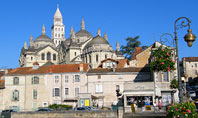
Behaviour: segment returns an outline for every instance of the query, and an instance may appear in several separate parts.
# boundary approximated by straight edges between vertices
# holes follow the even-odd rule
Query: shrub
[[[167,116],[167,118],[179,118],[177,117],[182,118],[197,118],[198,116],[197,116],[195,104],[190,102],[185,102],[187,103],[181,103],[174,105],[168,107]]]
[[[56,110],[69,110],[73,108],[71,105],[66,105],[60,104],[56,105],[58,104],[51,104],[53,105],[49,105],[49,108]]]
[[[162,71],[166,72],[168,71],[175,70],[175,61],[173,61],[173,57],[172,50],[168,47],[163,47],[162,46],[158,47],[156,50],[152,50],[152,51],[151,55],[153,59],[151,63],[150,64],[150,68],[154,71]]]

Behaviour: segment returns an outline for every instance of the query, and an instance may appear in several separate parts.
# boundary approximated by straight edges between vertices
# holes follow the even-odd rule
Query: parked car
[[[36,112],[47,112],[54,111],[52,109],[48,108],[38,108],[40,109],[36,110]]]
[[[88,111],[90,110],[86,107],[77,107],[73,109],[76,111]]]
[[[98,111],[100,109],[96,109],[98,108],[91,106],[89,106],[85,108],[89,109],[87,110],[94,111]]]
[[[1,113],[1,118],[11,118],[11,114],[12,112],[16,112],[17,111],[10,109],[12,110],[8,109],[10,110],[3,110]]]
[[[196,97],[196,92],[194,91],[189,91],[190,98],[191,97]]]

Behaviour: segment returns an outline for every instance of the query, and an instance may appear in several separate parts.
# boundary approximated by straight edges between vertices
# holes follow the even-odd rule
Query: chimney
[[[82,72],[83,72],[83,63],[80,63],[79,66],[79,71]]]
[[[39,68],[39,63],[38,62],[34,62],[33,65],[33,70],[35,70]]]

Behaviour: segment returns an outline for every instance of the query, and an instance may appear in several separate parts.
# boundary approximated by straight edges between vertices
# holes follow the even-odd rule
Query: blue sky
[[[106,31],[107,33],[109,42],[115,50],[116,41],[118,40],[121,46],[126,44],[124,39],[128,37],[134,37],[138,35],[140,36],[139,41],[141,41],[143,45],[150,45],[156,41],[160,41],[160,36],[164,33],[174,33],[174,23],[177,18],[184,16],[188,17],[191,21],[191,27],[194,33],[197,37],[198,31],[198,21],[197,8],[198,0],[126,0],[0,0],[0,42],[1,40],[0,52],[1,56],[0,61],[0,68],[14,68],[19,66],[19,58],[21,49],[25,41],[29,42],[29,38],[32,33],[34,39],[41,34],[41,30],[42,24],[45,24],[46,30],[47,35],[51,37],[51,27],[53,23],[53,16],[56,10],[58,3],[61,12],[63,16],[63,21],[65,25],[66,29],[66,35],[67,39],[69,36],[71,25],[76,32],[80,30],[81,19],[84,18],[85,22],[85,27],[92,35],[96,36],[97,29],[100,28],[103,36]],[[198,51],[198,41],[194,41],[193,47],[189,48],[183,38],[186,33],[187,27],[182,29],[178,30],[179,46],[179,54],[180,58],[190,56],[198,56],[197,49]]]

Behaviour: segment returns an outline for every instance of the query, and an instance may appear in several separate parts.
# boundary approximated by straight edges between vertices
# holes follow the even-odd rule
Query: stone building
[[[183,66],[183,74],[187,76],[187,77],[192,79],[196,77],[198,77],[198,57],[184,57],[182,58]]]
[[[81,29],[76,34],[73,28],[71,28],[70,34],[69,38],[65,39],[65,26],[63,23],[63,17],[58,7],[53,18],[53,24],[51,30],[51,38],[47,37],[45,33],[45,27],[43,26],[42,30],[42,34],[34,40],[32,36],[30,38],[29,42],[29,46],[28,48],[26,41],[21,51],[19,62],[20,63],[20,67],[30,67],[32,66],[34,62],[38,62],[41,66],[50,61],[54,64],[71,64],[84,62],[82,63],[88,63],[91,68],[95,68],[99,65],[101,61],[108,58],[117,59],[124,59],[124,57],[120,51],[119,43],[117,42],[116,46],[116,50],[115,52],[110,44],[109,44],[107,35],[105,32],[104,36],[101,36],[101,32],[99,28],[97,34],[95,37],[85,29],[85,23],[83,18],[81,24]]]
[[[2,95],[0,98],[0,109],[14,109],[18,111],[31,111],[35,110],[40,107],[46,107],[51,104],[66,104],[71,105],[75,107],[78,102],[78,94],[83,93],[87,93],[87,89],[86,84],[87,83],[86,72],[88,68],[88,64],[73,64],[59,65],[43,66],[39,66],[38,63],[34,63],[34,67],[22,67],[14,69],[10,71],[4,76],[5,78],[5,87],[4,89],[0,89],[0,94]]]

